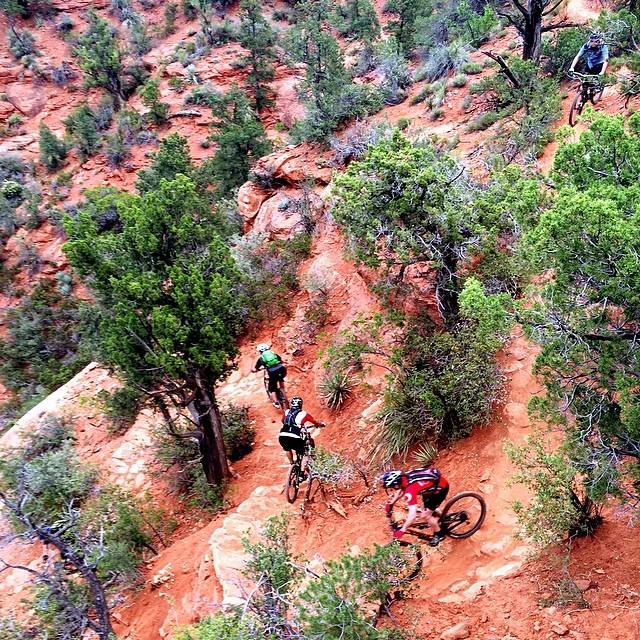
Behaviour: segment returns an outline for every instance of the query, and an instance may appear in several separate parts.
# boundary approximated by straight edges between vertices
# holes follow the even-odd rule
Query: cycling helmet
[[[291,399],[290,404],[291,409],[301,409],[303,405],[303,400],[300,396],[296,396]]]
[[[269,350],[269,345],[264,343],[260,343],[262,344],[258,344],[256,348],[259,353],[263,353],[265,351]]]
[[[384,473],[382,477],[382,481],[384,488],[388,489],[391,488],[397,488],[403,475],[403,472],[398,470],[393,470]]]
[[[593,31],[589,33],[589,40],[595,40],[601,43],[604,41],[603,35],[601,32],[597,31]]]

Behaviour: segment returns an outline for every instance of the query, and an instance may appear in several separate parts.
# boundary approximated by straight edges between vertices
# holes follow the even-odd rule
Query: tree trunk
[[[214,485],[219,484],[228,478],[230,473],[223,440],[221,418],[220,413],[213,390],[213,385],[198,376],[192,411],[197,417],[201,435],[200,442],[200,450],[202,457],[202,464],[205,475],[209,484]]]
[[[458,259],[452,246],[445,246],[443,250],[442,261],[442,265],[438,270],[436,276],[436,294],[439,310],[444,323],[448,327],[454,324],[459,312],[457,284],[457,275],[456,275]]]
[[[537,64],[539,61],[541,53],[542,35],[542,25],[544,8],[545,8],[543,0],[531,0],[529,4],[529,9],[528,14],[524,21],[523,38],[523,51],[522,56],[523,60],[532,60]]]

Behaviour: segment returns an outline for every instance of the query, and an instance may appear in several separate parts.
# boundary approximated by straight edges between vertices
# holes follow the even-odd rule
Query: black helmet
[[[403,475],[403,472],[398,470],[393,470],[384,473],[382,477],[382,481],[384,488],[388,489],[391,488],[398,488],[400,484],[401,479]]]
[[[303,400],[300,396],[296,396],[291,399],[290,403],[290,407],[293,409],[301,409],[303,405]]]
[[[591,31],[589,34],[589,40],[592,41],[596,41],[601,44],[604,42],[604,38],[602,33],[598,31]]]

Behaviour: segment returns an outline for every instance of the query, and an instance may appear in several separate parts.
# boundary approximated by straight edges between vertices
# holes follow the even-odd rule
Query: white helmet
[[[270,349],[270,345],[269,345],[265,343],[260,343],[262,344],[258,344],[256,348],[259,353],[262,353]]]

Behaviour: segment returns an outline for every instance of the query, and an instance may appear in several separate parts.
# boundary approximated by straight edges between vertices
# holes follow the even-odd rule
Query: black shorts
[[[585,63],[585,73],[590,74],[597,75],[601,73],[604,63],[600,63],[600,64],[595,65],[592,67],[588,67]]]
[[[448,484],[445,488],[440,488],[437,492],[433,493],[422,493],[423,502],[425,509],[435,511],[445,499],[449,491],[449,487]]]
[[[304,455],[305,449],[305,442],[303,438],[297,438],[284,434],[279,434],[279,442],[284,451],[293,451],[300,455]]]
[[[283,364],[279,364],[267,369],[268,379],[268,390],[270,393],[274,393],[277,391],[279,383],[283,381],[287,374],[286,368]]]

